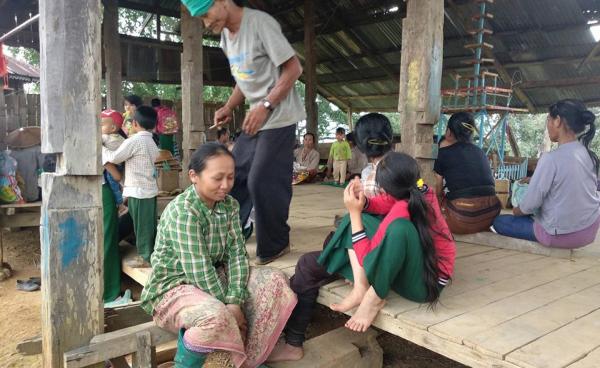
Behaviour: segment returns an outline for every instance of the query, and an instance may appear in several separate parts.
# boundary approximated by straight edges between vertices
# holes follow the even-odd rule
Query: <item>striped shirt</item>
[[[229,195],[225,200],[217,203],[214,209],[209,209],[199,198],[193,186],[189,186],[185,191],[170,202],[162,214],[158,228],[154,252],[151,257],[152,273],[142,293],[142,306],[148,313],[152,313],[164,294],[175,287],[184,284],[193,285],[210,294],[222,302],[228,304],[242,304],[249,295],[246,288],[249,272],[249,263],[239,219],[239,203]],[[226,270],[227,278],[219,278],[219,265]]]
[[[155,197],[158,193],[158,188],[156,171],[154,163],[159,154],[159,150],[152,138],[152,132],[142,131],[126,139],[117,150],[112,151],[105,147],[102,148],[102,153],[103,165],[107,162],[118,164],[125,162],[125,177],[123,195],[127,197],[132,197],[140,199]]]

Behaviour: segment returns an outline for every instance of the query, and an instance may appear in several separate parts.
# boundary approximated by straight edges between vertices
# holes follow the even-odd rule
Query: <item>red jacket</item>
[[[384,193],[368,200],[367,206],[365,212],[377,215],[385,215],[384,218],[372,239],[365,238],[354,244],[354,249],[360,264],[362,265],[364,257],[372,250],[376,248],[383,239],[385,235],[387,228],[395,219],[400,218],[410,219],[407,200],[397,200],[393,197]],[[436,197],[432,190],[428,190],[424,195],[432,211],[430,220],[431,228],[431,234],[436,252],[439,259],[438,264],[440,271],[440,284],[445,285],[453,274],[455,260],[456,250],[455,242],[447,224],[441,213],[440,207]]]

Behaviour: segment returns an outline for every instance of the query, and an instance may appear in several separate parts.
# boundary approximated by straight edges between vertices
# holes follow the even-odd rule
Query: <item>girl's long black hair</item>
[[[408,208],[412,222],[418,233],[423,252],[425,270],[424,275],[427,291],[427,300],[432,306],[436,303],[440,295],[438,280],[440,272],[438,264],[439,259],[431,236],[430,227],[431,210],[423,194],[417,186],[417,181],[420,177],[420,171],[416,160],[407,154],[395,152],[388,152],[377,167],[376,178],[378,185],[384,189],[386,193],[397,199],[408,199]]]

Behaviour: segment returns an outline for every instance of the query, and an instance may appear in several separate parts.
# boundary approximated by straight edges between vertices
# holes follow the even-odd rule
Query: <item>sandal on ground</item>
[[[269,257],[261,257],[257,256],[255,262],[256,265],[265,265],[272,262],[286,254],[290,253],[291,249],[291,245],[288,245],[281,251],[277,254],[273,256]]]
[[[122,296],[117,297],[114,301],[104,303],[104,308],[112,308],[126,305],[132,302],[131,291],[130,289],[127,289]]]
[[[126,260],[126,265],[132,268],[151,268],[151,264],[146,261],[140,256],[139,255],[132,258]]]
[[[17,286],[16,286],[18,290],[29,292],[40,290],[40,285],[37,284],[30,280],[17,280]]]

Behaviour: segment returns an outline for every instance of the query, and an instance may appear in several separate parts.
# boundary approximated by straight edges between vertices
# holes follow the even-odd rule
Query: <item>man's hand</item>
[[[213,129],[229,123],[232,120],[233,116],[233,110],[226,105],[216,111],[214,117],[214,124],[208,129]]]
[[[269,114],[269,110],[261,104],[256,106],[249,111],[246,115],[243,123],[242,128],[245,133],[249,135],[253,135],[257,133],[259,129],[263,126]]]

